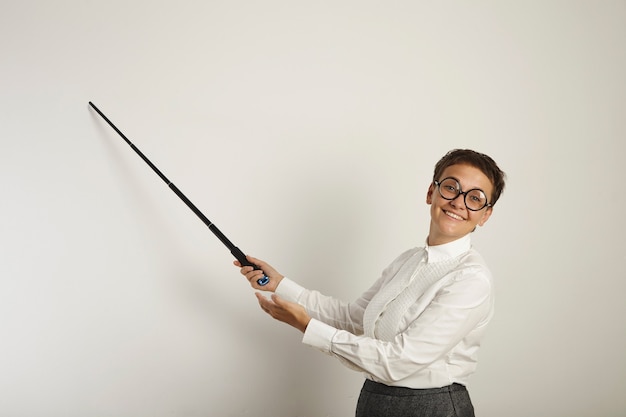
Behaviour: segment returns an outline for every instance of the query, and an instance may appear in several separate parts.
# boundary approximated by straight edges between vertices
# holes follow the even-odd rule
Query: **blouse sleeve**
[[[355,335],[363,335],[363,314],[372,297],[379,291],[381,287],[395,275],[400,267],[415,250],[408,250],[395,259],[382,273],[380,278],[354,302],[345,302],[329,296],[324,295],[317,291],[306,289],[288,278],[282,280],[276,290],[276,294],[285,299],[296,302],[305,307],[312,318],[336,329],[343,330]]]
[[[335,298],[324,295],[317,291],[307,290],[288,278],[284,278],[277,289],[276,294],[288,300],[296,302],[305,307],[312,319],[326,324],[335,329],[340,329],[356,335],[363,334],[363,315],[369,301],[379,288],[379,283],[374,285],[354,302],[344,302]]]

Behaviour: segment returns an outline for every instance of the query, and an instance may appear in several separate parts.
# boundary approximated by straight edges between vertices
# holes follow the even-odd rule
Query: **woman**
[[[468,149],[456,149],[443,156],[435,166],[433,180],[427,191],[426,201],[430,206],[430,227],[425,246],[408,250],[396,258],[383,272],[380,278],[356,301],[347,303],[304,288],[282,275],[268,263],[252,257],[247,258],[262,269],[258,271],[235,262],[254,289],[274,292],[270,300],[257,292],[257,298],[262,309],[276,319],[291,325],[304,333],[303,343],[336,357],[346,366],[364,373],[366,377],[357,405],[356,417],[415,416],[474,416],[474,411],[466,386],[469,376],[476,370],[477,352],[487,324],[493,315],[493,289],[492,276],[483,259],[471,245],[470,233],[488,221],[504,188],[505,174],[489,156]],[[271,282],[263,287],[256,283],[265,272]]]

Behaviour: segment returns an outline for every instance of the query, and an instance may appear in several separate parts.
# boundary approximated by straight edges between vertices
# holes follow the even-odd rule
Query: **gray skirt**
[[[459,384],[454,384],[440,388],[426,389],[416,389],[389,386],[366,379],[357,402],[356,417],[474,417],[474,410],[466,386]]]

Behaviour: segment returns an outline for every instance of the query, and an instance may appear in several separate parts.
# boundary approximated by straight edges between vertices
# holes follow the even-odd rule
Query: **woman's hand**
[[[262,309],[275,319],[290,325],[303,332],[304,332],[310,320],[310,317],[304,308],[298,304],[286,301],[274,294],[268,299],[260,293],[256,293],[257,298]],[[234,261],[234,265],[240,267],[241,274],[244,275],[252,287],[259,290],[275,292],[278,285],[284,277],[269,264],[259,259],[250,256],[246,256],[247,260],[262,269],[256,270],[250,266],[241,266],[240,261]],[[269,279],[269,283],[263,286],[258,285],[257,280],[266,275]]]
[[[270,265],[259,259],[250,256],[246,256],[247,260],[262,269],[260,270],[256,270],[250,266],[242,266],[239,261],[234,261],[234,265],[241,268],[240,273],[246,277],[252,287],[259,290],[274,292],[280,282],[284,277]],[[257,280],[261,279],[265,274],[269,279],[269,283],[263,286],[258,284]]]
[[[282,299],[273,293],[270,300],[260,293],[256,293],[257,298],[262,309],[275,319],[288,324],[294,327],[304,333],[311,319],[305,309],[297,303],[290,302]]]

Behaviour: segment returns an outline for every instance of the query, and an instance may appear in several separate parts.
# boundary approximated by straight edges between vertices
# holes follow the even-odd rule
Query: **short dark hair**
[[[434,170],[433,181],[437,181],[441,180],[440,176],[447,167],[458,164],[464,164],[472,166],[482,171],[490,180],[493,186],[493,192],[490,202],[492,206],[496,203],[504,189],[506,175],[498,166],[492,158],[485,154],[468,149],[454,149],[445,154],[436,164]]]

